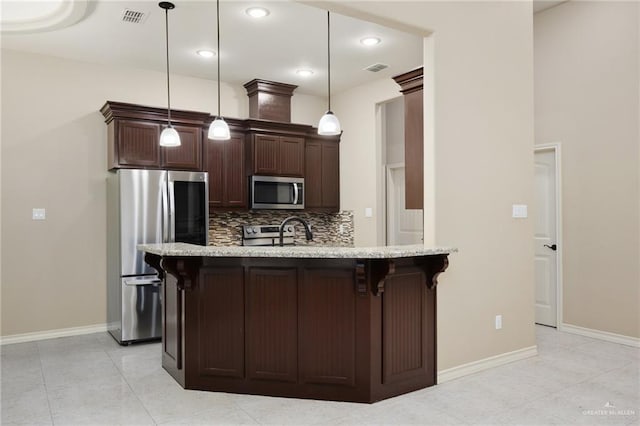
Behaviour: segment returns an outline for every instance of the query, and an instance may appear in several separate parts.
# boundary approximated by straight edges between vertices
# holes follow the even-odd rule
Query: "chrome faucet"
[[[303,219],[297,216],[290,216],[282,221],[279,227],[279,245],[284,247],[284,239],[283,234],[285,225],[291,221],[297,221],[304,225],[307,242],[308,241],[313,239],[313,235],[311,231],[310,225]]]

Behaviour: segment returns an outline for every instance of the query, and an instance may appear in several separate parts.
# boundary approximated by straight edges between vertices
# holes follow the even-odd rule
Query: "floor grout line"
[[[131,384],[127,378],[124,374],[123,370],[121,370],[113,358],[110,354],[108,350],[104,349],[107,356],[111,361],[118,372],[127,385],[132,394],[133,394],[155,426],[159,424],[149,411],[148,409],[139,396],[134,390]]]
[[[51,405],[49,394],[49,390],[47,384],[44,372],[44,367],[40,350],[40,347],[38,343],[36,343],[36,347],[40,368],[46,399],[47,397],[47,404],[50,416],[51,424],[55,426],[55,422],[52,410]]]

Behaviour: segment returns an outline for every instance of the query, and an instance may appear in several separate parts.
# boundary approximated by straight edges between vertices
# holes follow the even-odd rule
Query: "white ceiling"
[[[257,78],[298,85],[297,92],[326,96],[326,11],[291,1],[221,1],[221,80],[239,85]],[[2,33],[2,47],[96,63],[165,71],[164,10],[160,9],[157,1],[94,1],[78,0],[86,6],[85,16],[78,22],[61,29],[27,34]],[[332,93],[370,81],[395,75],[422,65],[422,37],[336,14],[332,14]],[[175,9],[169,12],[170,60],[172,73],[209,79],[216,79],[216,58],[204,59],[195,54],[196,50],[208,48],[215,50],[216,22],[214,1],[177,1]],[[121,17],[126,8],[147,13],[147,18],[140,24],[122,22]],[[251,6],[263,6],[270,10],[270,15],[259,20],[249,17],[244,11]],[[381,38],[383,43],[373,47],[366,47],[360,44],[360,38],[373,35]],[[390,68],[374,73],[362,69],[377,62],[388,64]],[[315,71],[313,77],[303,78],[294,73],[298,68],[309,68]],[[11,2],[2,0],[3,5]]]

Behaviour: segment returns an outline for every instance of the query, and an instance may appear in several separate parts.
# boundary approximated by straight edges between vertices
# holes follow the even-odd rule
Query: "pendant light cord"
[[[218,90],[217,99],[218,113],[218,117],[220,117],[220,17],[220,13],[219,0],[217,0],[217,92]]]
[[[327,89],[328,97],[328,110],[331,111],[331,66],[330,43],[330,13],[331,12],[327,11],[327,51],[328,73],[328,91]]]
[[[168,127],[172,127],[171,122],[170,94],[169,60],[169,52],[168,19],[168,9],[165,9],[165,24],[166,46],[166,60],[167,82],[167,87],[168,109]]]

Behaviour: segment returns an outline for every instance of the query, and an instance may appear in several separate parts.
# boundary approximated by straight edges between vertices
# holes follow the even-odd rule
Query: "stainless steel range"
[[[243,225],[243,246],[275,246],[279,245],[279,225]],[[295,230],[293,225],[285,225],[283,235],[283,241],[285,245],[294,245]]]

